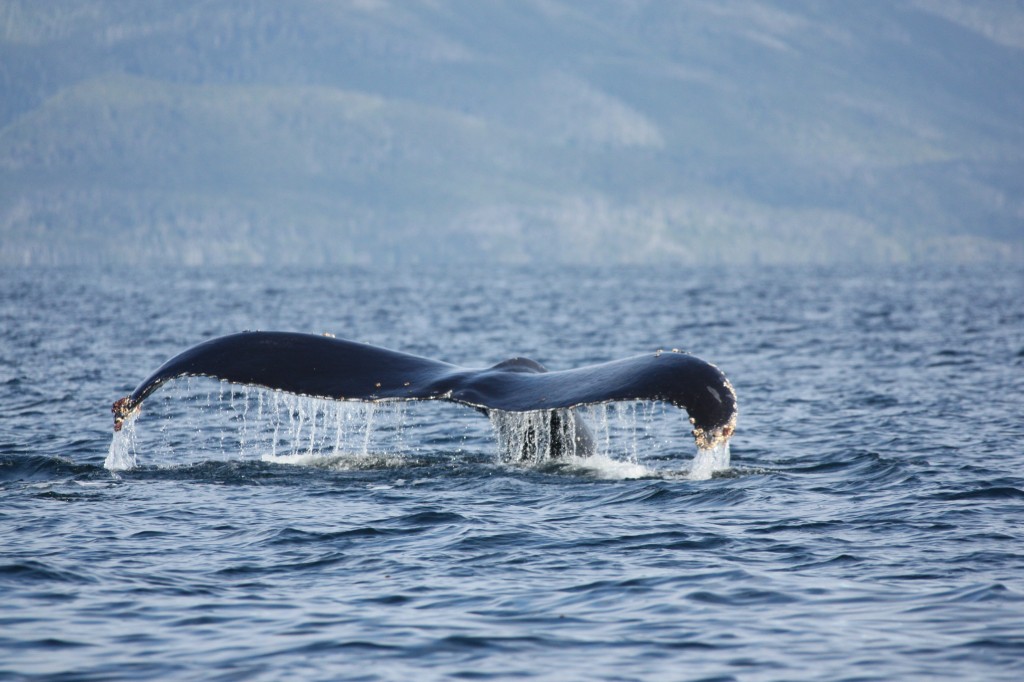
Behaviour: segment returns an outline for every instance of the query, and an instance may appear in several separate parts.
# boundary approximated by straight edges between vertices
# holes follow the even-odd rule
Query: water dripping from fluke
[[[658,423],[658,417],[674,417],[674,410],[660,416],[654,403],[620,403],[594,406],[577,410],[550,410],[526,412],[490,411],[489,416],[497,440],[499,460],[504,464],[587,472],[600,478],[627,479],[659,477],[664,474],[640,461],[641,454],[665,448],[652,437],[651,432],[665,426]],[[707,480],[730,469],[730,451],[727,439],[710,448],[699,448],[685,478],[697,481]]]
[[[487,423],[454,409],[465,420],[437,418],[438,404],[411,411],[406,401],[337,401],[312,398],[250,386],[209,385],[210,379],[192,378],[171,383],[160,395],[148,401],[146,425],[156,422],[157,430],[139,429],[139,409],[126,416],[114,433],[104,465],[111,472],[151,465],[163,468],[220,460],[252,461],[339,470],[357,470],[419,466],[426,460],[462,457],[493,459],[505,466],[618,480],[661,477],[706,480],[730,467],[728,443],[709,449],[699,449],[688,471],[678,466],[679,454],[689,449],[685,423],[671,406],[650,402],[607,403],[570,409],[517,412],[489,410]],[[410,429],[427,437],[407,438]]]
[[[225,384],[203,387],[209,380],[192,378],[167,388],[162,397],[149,400],[147,410],[159,428],[151,433],[139,428],[139,410],[127,415],[113,436],[104,466],[113,472],[143,466],[171,467],[215,460],[241,460],[348,471],[422,465],[424,460],[465,456],[467,446],[479,446],[478,457],[495,459],[504,466],[617,480],[666,477],[706,480],[730,468],[728,442],[711,449],[699,449],[688,470],[677,465],[668,470],[657,463],[676,463],[689,441],[676,409],[651,402],[610,403],[573,409],[520,412],[489,410],[487,423],[467,415],[462,432],[457,420],[437,420],[437,404],[416,411],[401,401],[368,402],[324,400],[247,386],[225,390]],[[407,438],[410,428],[429,438]]]

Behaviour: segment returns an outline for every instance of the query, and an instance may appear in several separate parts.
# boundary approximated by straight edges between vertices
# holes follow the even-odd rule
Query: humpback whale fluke
[[[484,411],[524,412],[551,411],[552,433],[571,433],[573,442],[560,444],[559,450],[590,450],[589,431],[572,408],[616,401],[665,401],[687,411],[698,448],[710,449],[728,440],[734,431],[737,413],[735,392],[724,374],[715,366],[687,353],[659,351],[580,368],[549,372],[536,361],[516,357],[484,369],[468,369],[444,362],[330,336],[285,332],[244,332],[207,340],[169,359],[129,395],[113,403],[114,431],[163,383],[181,376],[206,376],[237,384],[258,386],[318,398],[366,401],[448,400]]]

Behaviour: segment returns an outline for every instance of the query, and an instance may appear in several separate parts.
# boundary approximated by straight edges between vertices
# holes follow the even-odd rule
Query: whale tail
[[[258,386],[316,398],[369,401],[445,400],[463,404],[484,412],[548,412],[553,422],[540,428],[544,431],[575,434],[566,450],[586,450],[592,438],[572,408],[619,401],[663,401],[687,411],[698,448],[709,449],[727,441],[733,434],[737,413],[735,392],[725,375],[715,366],[687,353],[661,351],[574,369],[549,372],[540,363],[524,358],[512,358],[486,369],[469,369],[434,360],[338,338],[286,332],[244,332],[203,342],[168,360],[128,396],[113,403],[114,430],[118,432],[149,395],[169,380],[183,376],[206,376],[237,384]]]

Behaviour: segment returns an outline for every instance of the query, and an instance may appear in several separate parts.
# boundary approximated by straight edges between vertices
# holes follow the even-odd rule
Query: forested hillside
[[[750,0],[480,2],[476,0],[327,2],[315,0],[238,2],[81,0],[64,2],[0,1],[0,264],[243,263],[411,263],[419,261],[765,263],[931,260],[1024,262],[1024,7],[1019,2],[948,0],[833,2]]]

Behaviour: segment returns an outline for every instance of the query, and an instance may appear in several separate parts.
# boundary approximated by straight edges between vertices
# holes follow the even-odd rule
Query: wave
[[[33,455],[0,455],[0,482],[24,482],[47,481],[82,477],[101,476],[109,478],[109,473],[103,467],[93,464],[77,462],[68,458],[59,456]]]

